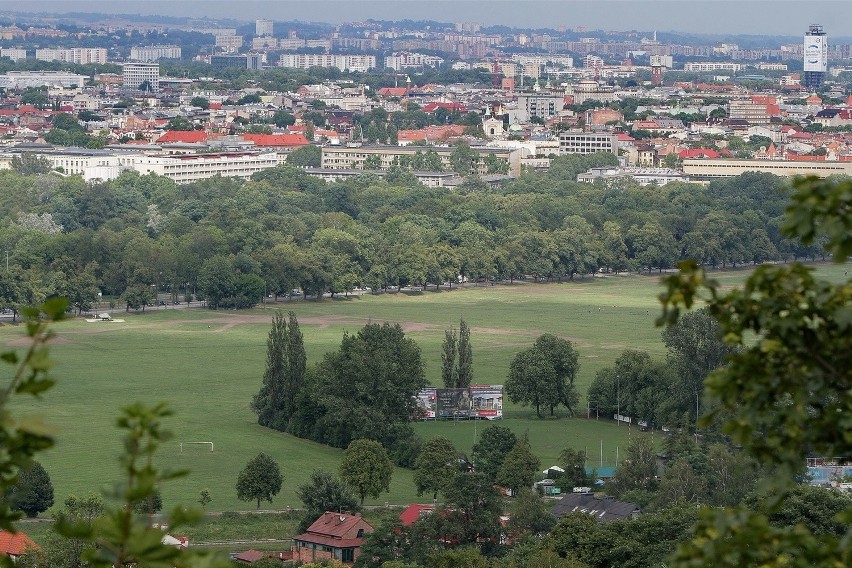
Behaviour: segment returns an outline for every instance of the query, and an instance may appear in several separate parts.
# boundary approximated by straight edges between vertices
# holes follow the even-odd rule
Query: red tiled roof
[[[715,159],[720,157],[719,152],[711,149],[686,149],[688,150],[683,150],[678,153],[679,158],[683,159],[688,158],[706,158]]]
[[[191,143],[206,142],[208,135],[206,132],[198,130],[184,131],[173,130],[168,131],[155,141],[158,143],[163,143],[176,142]]]
[[[299,541],[339,548],[359,547],[363,545],[364,538],[345,539],[330,537],[316,534],[304,533],[293,538],[294,541]]]
[[[345,514],[330,512],[326,512],[309,526],[306,533],[340,538],[359,524],[365,520],[359,515]]]
[[[233,558],[235,561],[249,563],[255,562],[267,556],[264,553],[253,549],[235,555]]]
[[[424,513],[431,513],[435,508],[431,505],[412,504],[401,513],[399,517],[403,526],[410,526],[420,519]]]
[[[40,550],[40,547],[23,532],[13,533],[4,530],[0,530],[0,555],[16,556],[20,556],[28,549]]]
[[[443,108],[451,112],[456,111],[463,113],[467,112],[467,107],[463,103],[455,102],[432,102],[425,104],[422,108],[423,112],[430,113],[435,112],[439,108]]]
[[[277,134],[273,135],[267,134],[242,134],[243,140],[252,141],[257,147],[284,146],[288,147],[293,146],[303,146],[310,143],[304,135],[300,134]]]
[[[407,87],[381,87],[378,92],[379,96],[386,97],[399,97],[404,96],[407,92]]]

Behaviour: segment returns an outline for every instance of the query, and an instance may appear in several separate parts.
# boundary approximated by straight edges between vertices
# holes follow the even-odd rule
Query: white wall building
[[[170,178],[177,183],[190,183],[218,175],[225,177],[233,177],[243,179],[248,179],[255,173],[279,165],[280,161],[277,152],[272,152],[260,154],[235,152],[219,154],[187,154],[179,156],[144,156],[135,158],[132,167],[142,175],[152,173]]]
[[[159,89],[159,63],[125,63],[123,66],[123,87],[129,89],[139,89],[141,85],[147,81],[151,86],[151,90],[156,93]]]
[[[742,64],[727,62],[697,62],[693,63],[685,63],[683,70],[690,72],[711,72],[720,71],[739,72],[742,68]]]
[[[559,140],[559,154],[591,154],[599,152],[609,152],[617,155],[618,151],[618,138],[616,134],[609,132],[600,132],[600,133],[577,131],[569,131],[560,133]]]
[[[243,46],[244,40],[242,36],[238,35],[216,35],[215,46],[223,49],[226,51],[237,51]]]
[[[6,57],[13,61],[18,61],[26,59],[27,55],[26,49],[18,48],[4,48],[0,47],[0,57]]]
[[[405,69],[423,67],[437,67],[443,63],[444,59],[440,57],[410,52],[403,51],[397,52],[390,56],[385,58],[385,67],[398,71]]]
[[[269,37],[273,36],[273,21],[268,19],[257,19],[255,23],[256,26],[255,35],[259,37]]]
[[[0,87],[8,89],[24,89],[30,87],[36,88],[42,86],[67,88],[72,87],[84,87],[87,76],[67,72],[47,71],[38,72],[34,71],[10,71],[4,75],[0,75]]]
[[[342,71],[346,70],[358,72],[364,72],[376,67],[376,56],[360,55],[305,54],[282,54],[277,65],[281,67],[306,69],[312,67],[336,68]]]
[[[74,48],[68,49],[60,48],[56,49],[44,48],[35,50],[35,59],[43,61],[59,61],[80,64],[88,64],[92,63],[99,64],[105,64],[107,61],[107,50],[104,48]]]
[[[153,62],[162,59],[180,59],[182,55],[181,47],[176,45],[150,45],[152,46],[132,47],[130,53],[130,59],[135,61],[146,62]]]

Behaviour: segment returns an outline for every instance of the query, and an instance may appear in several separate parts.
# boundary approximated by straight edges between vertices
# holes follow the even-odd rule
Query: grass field
[[[160,467],[191,469],[192,475],[163,487],[165,505],[195,502],[201,489],[208,488],[214,501],[207,508],[216,511],[251,510],[254,504],[237,501],[234,486],[237,474],[249,459],[262,450],[280,461],[285,478],[284,489],[270,507],[300,506],[294,490],[317,468],[337,471],[341,451],[258,427],[248,404],[261,383],[271,309],[238,312],[164,309],[125,315],[126,323],[86,323],[78,319],[57,324],[58,335],[53,348],[58,384],[40,401],[18,404],[17,414],[41,414],[56,429],[57,445],[40,458],[52,478],[58,502],[71,493],[83,494],[109,487],[118,476],[119,433],[114,426],[119,407],[135,401],[168,401],[176,414],[167,424],[176,435],[157,456]],[[652,324],[659,311],[656,299],[659,290],[657,278],[633,275],[564,283],[474,287],[450,292],[404,293],[320,301],[281,303],[281,309],[296,311],[304,334],[309,363],[338,346],[344,330],[353,332],[369,321],[397,321],[421,347],[429,381],[438,384],[442,335],[463,316],[472,327],[475,383],[503,384],[512,355],[531,344],[538,335],[547,331],[572,340],[580,354],[579,391],[583,393],[598,370],[611,364],[625,348],[645,350],[659,358],[665,356],[659,330]],[[566,445],[588,450],[591,465],[598,465],[602,443],[604,464],[614,465],[616,447],[625,448],[630,435],[642,435],[609,422],[580,419],[537,419],[531,409],[507,405],[503,424],[520,434],[528,431],[533,448],[547,467]],[[469,452],[475,437],[488,423],[419,423],[416,430],[425,437],[446,435],[462,450]],[[403,504],[416,499],[410,471],[396,469],[390,493],[369,504]],[[2,325],[0,339],[3,344],[19,345],[23,332],[20,326]],[[843,281],[845,266],[821,266],[821,276]],[[716,277],[726,286],[741,282],[746,272],[717,273]],[[214,451],[202,445],[180,445],[180,442],[213,441]]]

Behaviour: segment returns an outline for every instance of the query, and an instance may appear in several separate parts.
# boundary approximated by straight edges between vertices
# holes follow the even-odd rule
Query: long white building
[[[306,69],[311,67],[336,68],[342,71],[364,72],[376,67],[376,56],[360,55],[308,54],[282,54],[279,59],[278,66],[282,67]]]
[[[0,47],[0,57],[8,57],[12,61],[17,61],[26,59],[27,55],[26,49],[18,48],[4,48]]]
[[[56,49],[46,48],[35,50],[35,59],[43,61],[59,61],[80,64],[105,64],[107,61],[107,49],[103,48],[72,48],[68,49],[60,48]]]
[[[444,58],[418,53],[401,51],[385,58],[385,67],[398,71],[411,68],[434,67],[440,66],[444,62]]]
[[[182,50],[180,46],[174,45],[151,45],[140,47],[132,47],[130,53],[130,59],[135,61],[146,62],[153,62],[162,59],[180,59],[182,55]]]
[[[123,66],[123,86],[128,89],[138,89],[146,82],[150,85],[151,91],[156,92],[159,90],[159,63],[125,63]]]
[[[85,84],[87,77],[82,75],[68,72],[50,71],[10,71],[3,75],[0,75],[0,87],[7,89],[23,89],[31,87],[36,88],[44,86],[53,87],[77,87],[82,88]]]

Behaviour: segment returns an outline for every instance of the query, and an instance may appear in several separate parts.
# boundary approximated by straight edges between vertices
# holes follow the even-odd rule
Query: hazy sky
[[[694,32],[769,35],[801,35],[810,23],[821,23],[829,36],[852,36],[852,2],[848,0],[599,0],[270,0],[110,0],[56,0],[12,1],[0,0],[0,10],[21,10],[60,13],[72,11],[190,16],[227,17],[248,20],[261,17],[282,21],[289,20],[318,21],[334,23],[370,19],[430,19],[449,22],[462,21],[523,27],[584,26],[588,29],[621,30],[672,30]]]

